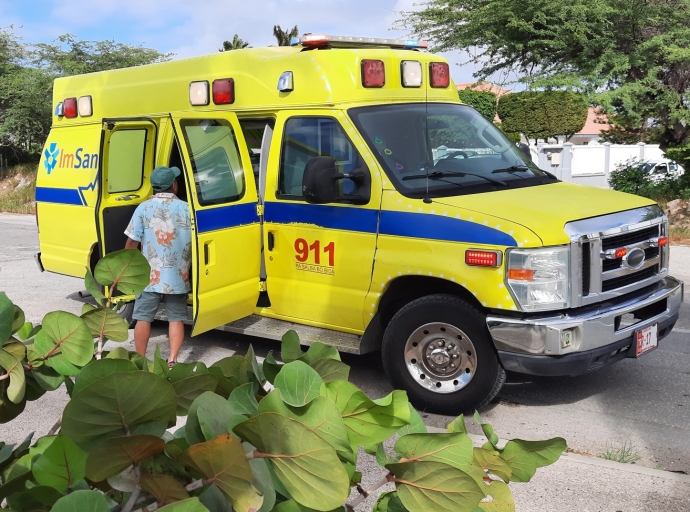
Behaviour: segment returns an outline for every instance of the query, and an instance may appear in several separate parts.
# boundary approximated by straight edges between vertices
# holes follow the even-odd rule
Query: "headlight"
[[[570,295],[569,246],[548,248],[508,250],[506,278],[508,286],[512,292],[514,298],[523,311],[529,311],[562,309],[570,307]]]

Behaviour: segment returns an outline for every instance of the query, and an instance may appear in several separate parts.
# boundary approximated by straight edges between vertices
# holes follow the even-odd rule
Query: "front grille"
[[[622,276],[607,280],[602,283],[602,291],[606,292],[645,280],[658,274],[659,270],[659,265],[657,264],[649,268]]]
[[[615,270],[621,267],[622,262],[622,258],[616,258],[618,259],[607,260],[603,260],[602,263],[602,271],[605,272],[612,270]]]
[[[590,290],[591,272],[591,242],[586,242],[582,244],[582,296],[587,296]]]
[[[607,251],[605,250],[620,248],[629,245],[645,241],[659,236],[659,224],[651,227],[636,231],[628,232],[618,235],[605,238],[602,239],[602,250]]]

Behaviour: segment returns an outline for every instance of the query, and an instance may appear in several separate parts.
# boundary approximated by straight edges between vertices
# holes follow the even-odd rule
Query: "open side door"
[[[189,202],[192,213],[192,297],[195,322],[192,335],[196,335],[252,314],[259,296],[260,254],[261,250],[260,221],[257,211],[257,192],[250,159],[236,115],[228,112],[171,114],[182,154],[189,190]]]
[[[150,176],[154,166],[157,126],[153,120],[145,119],[135,120],[105,120],[102,129],[102,163],[100,181],[100,195],[97,214],[100,257],[124,248],[127,238],[124,232],[128,225],[137,206],[151,195]]]

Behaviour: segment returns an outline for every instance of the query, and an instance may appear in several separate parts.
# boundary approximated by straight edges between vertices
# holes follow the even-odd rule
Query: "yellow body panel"
[[[122,205],[117,200],[123,193],[109,193],[106,184],[97,181],[106,152],[109,129],[102,126],[103,119],[136,125],[151,120],[155,126],[142,185],[126,203],[134,206],[150,195],[149,172],[154,165],[168,165],[179,143],[187,197],[193,211],[192,294],[197,334],[252,313],[357,334],[364,332],[393,282],[406,276],[417,276],[462,286],[487,309],[517,310],[504,284],[504,268],[471,267],[464,263],[465,250],[477,248],[504,251],[509,248],[568,244],[564,226],[567,222],[650,205],[649,199],[562,183],[434,199],[430,204],[404,196],[394,188],[348,116],[348,108],[390,103],[459,102],[453,83],[447,88],[429,88],[428,64],[443,60],[427,53],[387,49],[336,49],[303,51],[299,48],[279,47],[234,51],[135,68],[57,79],[54,88],[54,107],[66,98],[93,97],[93,117],[70,119],[56,115],[39,169],[37,198],[42,258],[46,270],[82,277],[93,247],[100,242],[96,225],[100,196],[100,211]],[[335,120],[370,171],[372,193],[368,203],[315,205],[278,194],[284,125],[290,118],[313,116]],[[239,153],[228,158],[236,178],[243,177],[246,188],[240,198],[224,204],[204,204],[197,195],[200,178],[193,171],[192,136],[184,138],[184,120],[217,119],[232,126]],[[259,198],[247,144],[239,123],[248,120],[269,121],[275,125],[267,158],[265,196]],[[207,81],[234,79],[234,102],[229,105],[190,106],[189,83]],[[363,88],[360,65],[364,58],[384,61],[387,82],[383,88]],[[420,60],[425,74],[422,87],[401,87],[401,60]],[[279,92],[275,86],[284,71],[293,71],[295,88],[290,92]],[[271,307],[256,307],[260,288],[268,291]],[[262,283],[262,249],[266,280]]]

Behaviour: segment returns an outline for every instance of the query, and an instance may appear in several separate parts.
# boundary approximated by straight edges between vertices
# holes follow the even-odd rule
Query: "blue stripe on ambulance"
[[[259,221],[257,213],[257,203],[244,203],[246,204],[224,206],[196,211],[197,232],[201,233],[236,227],[249,224],[255,223]]]
[[[43,202],[82,206],[83,204],[82,197],[79,191],[75,189],[70,189],[47,187],[36,187],[36,202]]]
[[[380,214],[379,234],[424,239],[504,246],[517,246],[517,242],[512,236],[493,228],[476,223],[453,218],[433,215],[383,210]],[[379,214],[377,210],[292,203],[276,203],[270,202],[265,204],[265,221],[275,223],[296,223],[309,224],[325,228],[367,233],[376,233],[379,222]]]

